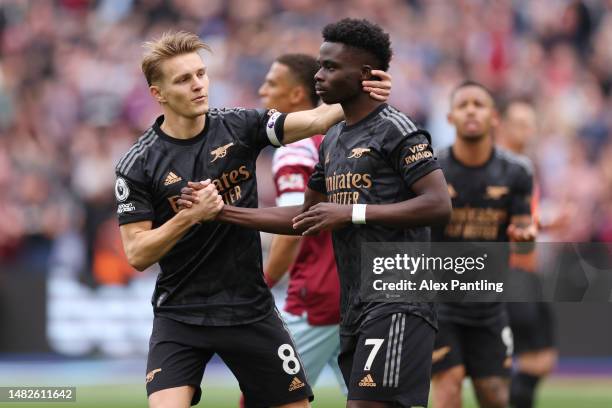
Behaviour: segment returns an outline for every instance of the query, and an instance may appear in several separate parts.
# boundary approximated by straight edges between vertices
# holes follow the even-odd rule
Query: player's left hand
[[[527,226],[523,227],[518,226],[514,224],[510,224],[507,229],[507,234],[511,242],[530,242],[535,240],[537,233],[536,225],[532,223]]]
[[[315,235],[319,232],[325,230],[333,230],[345,226],[351,222],[352,216],[352,207],[349,205],[341,205],[330,203],[318,203],[303,213],[293,218],[293,228],[297,230],[305,229],[302,235]]]
[[[371,98],[381,102],[385,102],[389,97],[391,89],[392,83],[392,79],[391,75],[387,72],[380,70],[372,70],[371,72],[372,76],[379,78],[381,80],[370,80],[362,81],[363,91],[368,92]]]
[[[179,210],[186,208],[191,208],[195,204],[199,203],[199,198],[197,192],[198,191],[205,188],[211,183],[209,178],[207,180],[196,182],[189,181],[188,186],[181,189],[181,195],[177,203]]]

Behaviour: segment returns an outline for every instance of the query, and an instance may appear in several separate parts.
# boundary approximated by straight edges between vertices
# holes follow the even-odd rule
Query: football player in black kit
[[[456,142],[438,154],[438,161],[444,172],[453,205],[451,220],[446,226],[432,228],[432,241],[490,241],[534,241],[535,229],[530,212],[530,201],[533,183],[531,166],[527,159],[505,151],[494,146],[492,134],[499,121],[492,94],[479,83],[468,81],[458,86],[451,95],[451,106],[448,120],[456,129]],[[504,303],[441,303],[438,310],[439,328],[435,346],[432,383],[434,406],[442,408],[460,407],[462,382],[466,375],[471,377],[481,407],[507,407],[509,396],[509,377],[512,360],[512,333],[509,326]]]
[[[361,300],[361,244],[365,242],[429,242],[429,225],[446,222],[450,214],[450,202],[443,174],[433,156],[429,134],[415,125],[407,116],[386,103],[376,102],[361,92],[361,81],[373,78],[374,69],[387,70],[392,54],[389,37],[380,27],[365,20],[345,19],[325,27],[319,56],[320,68],[315,77],[317,93],[325,103],[341,103],[347,120],[329,129],[320,148],[319,161],[309,182],[303,206],[250,209],[225,206],[217,219],[275,233],[295,233],[314,234],[322,230],[333,230],[333,242],[341,286],[341,351],[338,359],[348,390],[348,407],[396,407],[427,406],[436,320],[432,304],[416,302],[381,303]],[[193,191],[185,190],[181,201],[189,201]]]
[[[116,165],[116,194],[121,237],[128,260],[139,271],[159,261],[160,269],[152,299],[155,315],[149,348],[146,382],[150,407],[187,407],[198,402],[201,394],[200,385],[206,364],[216,352],[237,377],[248,407],[307,407],[312,394],[291,339],[275,309],[273,299],[263,279],[259,233],[252,230],[211,221],[226,203],[248,207],[257,207],[255,161],[261,149],[270,144],[275,146],[324,132],[343,117],[341,106],[323,105],[315,109],[286,115],[279,112],[241,109],[208,109],[208,79],[204,62],[200,52],[209,48],[194,33],[168,33],[150,44],[141,64],[151,93],[164,112]],[[196,203],[190,208],[179,210],[177,203],[181,189],[190,180],[202,180]],[[388,81],[366,84],[380,88],[390,88]]]
[[[513,302],[507,304],[510,323],[513,332],[516,370],[513,372],[510,389],[510,407],[515,408],[531,408],[536,405],[536,391],[539,383],[554,370],[557,359],[554,314],[550,303],[542,302]],[[525,154],[530,144],[537,135],[538,127],[535,109],[529,102],[522,100],[513,100],[506,106],[502,122],[501,131],[497,136],[498,143],[505,148],[517,154]],[[510,265],[514,273],[521,273],[527,281],[536,282],[535,275],[537,271],[537,258],[535,250],[528,253],[513,253],[510,260]],[[536,184],[531,205],[533,218],[539,230],[547,226],[539,224],[537,211],[539,194]]]

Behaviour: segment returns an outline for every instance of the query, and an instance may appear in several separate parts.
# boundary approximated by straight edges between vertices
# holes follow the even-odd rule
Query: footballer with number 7
[[[307,407],[313,395],[292,340],[274,306],[274,301],[263,279],[260,238],[256,231],[212,221],[225,204],[255,208],[258,202],[255,175],[255,163],[260,151],[268,145],[278,146],[324,132],[344,117],[340,106],[323,105],[311,110],[286,114],[271,110],[237,109],[208,109],[208,77],[201,51],[210,49],[195,34],[175,31],[149,43],[141,65],[152,95],[164,112],[116,165],[116,192],[121,237],[128,260],[133,267],[141,271],[158,262],[160,269],[152,299],[154,319],[148,354],[146,384],[150,407],[187,407],[198,403],[201,393],[200,386],[205,368],[214,354],[218,354],[237,377],[248,407]],[[204,180],[198,193],[199,202],[190,208],[180,210],[177,204],[181,188],[189,180]],[[386,96],[391,83],[383,81],[371,84]]]
[[[361,244],[365,242],[425,242],[430,240],[429,225],[447,222],[451,212],[450,200],[444,176],[433,156],[429,134],[415,125],[407,116],[386,103],[373,100],[361,92],[361,82],[373,76],[373,69],[387,70],[392,55],[389,37],[380,27],[365,20],[345,19],[324,28],[319,58],[320,68],[315,77],[317,93],[325,103],[340,103],[347,119],[329,129],[320,147],[318,163],[310,179],[303,206],[254,209],[225,206],[218,216],[217,220],[279,234],[314,234],[322,230],[332,230],[334,248],[341,286],[341,350],[338,360],[348,391],[348,408],[427,406],[432,358],[437,321],[432,304],[419,302],[370,302],[361,299]],[[191,184],[189,188],[183,189],[180,204],[188,206],[197,192],[198,184]]]

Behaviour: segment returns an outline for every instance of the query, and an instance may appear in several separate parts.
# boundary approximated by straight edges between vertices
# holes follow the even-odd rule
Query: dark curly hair
[[[383,31],[381,27],[364,19],[354,19],[346,18],[337,22],[329,24],[324,27],[322,34],[325,42],[329,42],[340,43],[363,50],[371,54],[377,58],[379,66],[377,67],[387,72],[392,55],[391,44],[389,35]]]

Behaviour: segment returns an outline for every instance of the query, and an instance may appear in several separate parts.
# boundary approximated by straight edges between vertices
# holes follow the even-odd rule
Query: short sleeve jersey
[[[453,208],[450,222],[444,226],[432,228],[432,241],[461,242],[508,242],[507,229],[513,215],[531,215],[533,180],[533,173],[531,164],[527,158],[496,147],[493,150],[490,158],[484,165],[477,167],[468,167],[457,161],[450,147],[439,152],[438,160],[444,172],[452,202]],[[439,319],[470,325],[485,325],[501,318],[505,310],[502,303],[474,302],[454,302],[441,304],[439,310]]]
[[[418,180],[439,167],[433,155],[429,133],[420,129],[404,114],[387,104],[382,104],[358,123],[348,126],[343,122],[330,129],[320,147],[319,161],[309,182],[309,188],[326,194],[329,202],[340,204],[389,204],[408,200],[417,196],[411,187]],[[333,231],[333,242],[341,288],[341,330],[346,333],[354,332],[363,321],[383,315],[399,312],[413,313],[422,317],[436,328],[437,321],[432,304],[417,302],[393,303],[363,302],[360,295],[361,283],[361,244],[367,242],[426,242],[430,240],[430,231],[428,227],[407,228],[395,228],[379,225],[352,225]]]
[[[162,132],[163,115],[153,124],[117,164],[115,192],[118,207],[117,214],[120,225],[151,220],[153,228],[157,228],[172,218],[178,211],[176,203],[188,181],[212,180],[226,204],[254,208],[258,203],[255,170],[256,159],[262,148],[270,144],[277,145],[282,136],[283,115],[273,111],[237,109],[211,109],[206,115],[206,123],[203,131],[195,137],[184,140],[174,138]],[[152,300],[155,314],[192,324],[220,326],[242,324],[259,320],[273,310],[274,302],[263,279],[260,236],[257,231],[213,221],[198,224],[192,227],[159,262],[161,271],[158,275]]]

